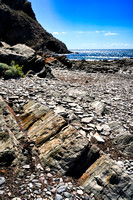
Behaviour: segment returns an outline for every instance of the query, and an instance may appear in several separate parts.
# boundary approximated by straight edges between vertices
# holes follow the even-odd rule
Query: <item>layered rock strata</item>
[[[79,135],[76,129],[70,125],[67,125],[67,123],[64,119],[64,118],[56,114],[52,111],[47,112],[49,111],[43,106],[41,106],[41,107],[33,102],[29,102],[25,107],[24,105],[24,112],[20,117],[20,118],[22,125],[27,132],[27,133],[30,138],[30,140],[34,141],[36,146],[38,147],[40,153],[39,157],[44,167],[48,166],[62,175],[67,173],[75,164],[77,160],[81,157],[84,151],[89,151],[90,147],[89,142],[83,136]]]
[[[119,166],[111,159],[108,156],[104,155],[98,159],[82,176],[80,179],[80,182],[83,187],[85,187],[86,191],[90,193],[91,192],[93,192],[94,193],[96,198],[102,200],[112,200],[112,199],[116,200],[129,199],[131,200],[133,196],[133,180],[122,171],[121,170]]]
[[[18,159],[21,152],[22,146],[22,144],[26,142],[27,140],[27,138],[18,122],[17,121],[14,113],[11,108],[7,105],[1,96],[0,97],[0,136],[0,166],[10,166],[15,159]]]
[[[85,191],[89,194],[93,193],[95,199],[101,199],[106,200],[118,199],[116,200],[124,199],[131,200],[133,196],[133,180],[120,168],[118,164],[109,157],[102,153],[95,145],[91,145],[89,141],[72,126],[68,124],[63,117],[58,115],[54,112],[43,106],[38,103],[31,101],[23,107],[22,113],[18,119],[10,107],[6,103],[2,97],[0,97],[0,113],[1,117],[0,130],[0,140],[2,148],[0,150],[0,166],[17,165],[21,162],[22,156],[19,160],[23,147],[24,143],[29,142],[36,145],[35,146],[38,150],[39,154],[37,154],[40,160],[43,167],[49,166],[51,170],[57,172],[61,175],[66,175],[71,176],[75,178],[80,178],[80,184],[84,187]],[[24,165],[25,169],[29,169],[30,165]],[[16,158],[19,162],[15,162]],[[77,192],[80,192],[84,193],[81,190]],[[35,151],[35,148],[31,150]],[[59,196],[58,194],[55,196]]]

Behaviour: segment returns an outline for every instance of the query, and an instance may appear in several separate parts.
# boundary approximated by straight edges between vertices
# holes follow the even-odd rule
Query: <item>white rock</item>
[[[99,115],[103,114],[103,113],[105,109],[105,104],[99,101],[96,101],[91,104],[91,105],[94,110],[95,108],[95,112]]]
[[[58,114],[66,112],[64,107],[62,106],[57,106],[54,110],[55,113]]]
[[[80,130],[79,133],[84,137],[86,137],[86,132],[82,130]]]
[[[98,141],[96,142],[104,143],[105,141],[105,140],[101,138],[101,136],[97,133],[96,133],[92,136]]]
[[[93,119],[93,117],[84,117],[86,118],[82,118],[81,121],[83,123],[89,124]]]
[[[30,165],[24,165],[23,168],[26,169],[30,169]]]
[[[117,161],[117,163],[119,166],[124,167],[124,163],[121,161]]]
[[[77,194],[82,195],[84,193],[83,190],[77,190]]]

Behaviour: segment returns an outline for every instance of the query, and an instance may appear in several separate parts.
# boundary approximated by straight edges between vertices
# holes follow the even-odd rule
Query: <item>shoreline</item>
[[[83,70],[87,72],[88,73],[98,73],[96,72],[105,73],[109,73],[116,74],[114,73],[121,74],[132,76],[133,74],[133,58],[123,59],[117,59],[112,61],[104,60],[99,60],[87,61],[83,59],[81,60],[71,60],[69,59],[64,55],[58,57],[54,57],[57,58],[56,63],[55,61],[48,64],[52,68],[60,68],[72,70]]]
[[[71,59],[67,58],[71,61],[79,61],[83,60],[88,61],[108,61],[112,62],[110,61],[122,60],[129,59],[133,59],[133,57],[122,57],[121,59],[119,58],[115,58],[111,60],[107,59]],[[65,53],[65,55],[66,55],[66,54]]]
[[[68,59],[80,60],[84,59],[85,60],[98,60],[96,61],[103,60],[112,60],[112,61],[116,59],[120,59],[118,60],[124,59],[133,58],[133,49],[73,49],[72,53],[70,54],[66,54],[66,55]]]

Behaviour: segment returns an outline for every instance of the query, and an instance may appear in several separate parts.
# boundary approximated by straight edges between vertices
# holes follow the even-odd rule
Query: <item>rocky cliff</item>
[[[47,53],[53,52],[60,53],[68,53],[69,51],[64,43],[63,43],[52,36],[52,34],[48,33],[37,21],[35,17],[35,15],[31,7],[31,3],[27,1],[15,0],[10,1],[6,0],[1,0],[0,3],[0,40],[1,40],[11,45],[14,45],[20,43],[25,44],[35,50],[40,51]]]

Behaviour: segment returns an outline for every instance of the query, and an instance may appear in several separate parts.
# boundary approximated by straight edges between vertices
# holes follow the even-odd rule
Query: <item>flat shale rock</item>
[[[74,166],[74,165],[76,161],[89,146],[90,148],[89,142],[83,136],[78,133],[76,129],[72,126],[67,124],[63,117],[56,114],[52,111],[48,111],[47,107],[42,106],[32,101],[28,103],[28,104],[24,106],[24,112],[20,117],[21,123],[25,130],[27,130],[27,134],[30,138],[30,140],[34,141],[36,146],[38,147],[40,154],[40,159],[44,167],[48,166],[56,171],[61,174],[66,174],[69,169]]]
[[[124,136],[124,134],[120,136],[115,138],[114,141],[114,142],[117,146],[117,147],[120,151],[126,155],[130,155],[133,156],[133,135],[131,134],[125,134]]]
[[[27,130],[29,126],[30,126],[39,119],[43,116],[47,114],[46,113],[49,111],[48,107],[43,106],[38,103],[33,102],[35,101],[30,101],[29,103],[25,104],[23,108],[24,110],[24,112],[20,117],[21,122],[24,129],[25,130]]]
[[[88,170],[84,173],[80,179],[80,182],[81,184],[85,189],[88,193],[93,192],[96,198],[102,200],[108,199],[110,200],[114,199],[115,200],[123,199],[127,200],[131,200],[133,196],[133,180],[129,177],[131,176],[126,175],[116,163],[116,162],[111,159],[106,155],[103,155],[92,165],[88,168]]]

